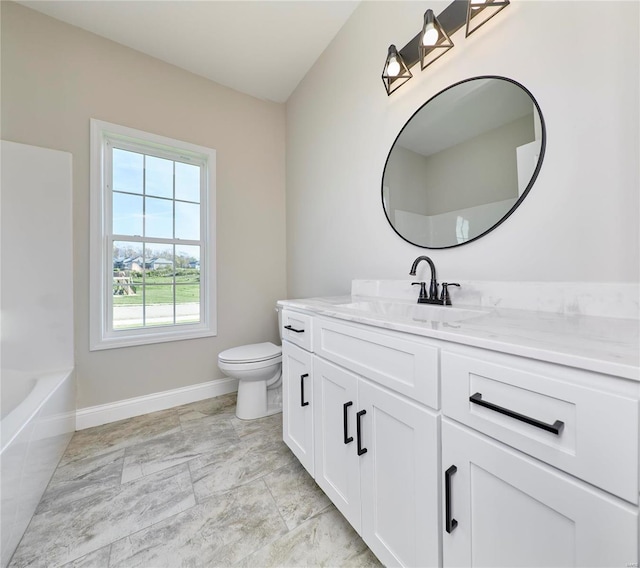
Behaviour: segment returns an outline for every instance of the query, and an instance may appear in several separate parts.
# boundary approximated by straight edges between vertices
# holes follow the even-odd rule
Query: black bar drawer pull
[[[356,419],[357,435],[357,452],[360,457],[362,455],[368,452],[367,448],[362,448],[361,443],[362,443],[361,432],[361,417],[366,414],[366,410],[361,410],[356,415],[357,421]]]
[[[348,408],[354,404],[350,401],[343,404],[343,423],[344,443],[345,445],[353,441],[353,437],[348,435]]]
[[[307,374],[302,374],[300,377],[301,402],[301,406],[304,407],[310,404],[308,401],[305,401],[304,390],[304,379],[308,377],[309,376],[308,372]]]
[[[564,426],[564,422],[557,420],[552,424],[548,424],[527,416],[499,406],[483,400],[481,393],[476,393],[469,397],[470,402],[507,416],[518,420],[554,434],[559,435]]]
[[[304,333],[305,330],[303,329],[296,329],[291,326],[292,325],[286,325],[285,324],[284,329],[297,333]]]
[[[452,518],[451,509],[451,478],[457,471],[457,467],[453,465],[445,471],[445,531],[449,534],[457,527],[458,523],[456,519]]]

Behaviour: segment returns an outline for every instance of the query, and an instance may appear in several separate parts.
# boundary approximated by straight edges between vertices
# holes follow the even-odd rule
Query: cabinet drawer
[[[315,320],[314,341],[314,352],[323,357],[412,399],[436,409],[439,408],[439,394],[438,365],[439,349],[425,341],[413,341],[396,332],[375,332],[365,328],[319,318]]]
[[[442,352],[442,408],[445,415],[454,419],[562,470],[634,503],[638,503],[638,402],[634,398],[599,390],[604,377],[591,373],[504,355],[483,353],[481,358],[455,352]]]
[[[282,312],[282,339],[294,344],[308,351],[312,351],[312,324],[313,318],[309,315],[284,309]]]

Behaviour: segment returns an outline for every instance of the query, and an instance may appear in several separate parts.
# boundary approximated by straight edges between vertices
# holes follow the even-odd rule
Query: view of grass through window
[[[164,248],[164,256],[160,256],[156,250],[139,247],[136,243],[114,242],[113,252],[114,264],[113,307],[113,321],[114,329],[119,329],[146,326],[171,325],[182,323],[198,323],[200,319],[200,281],[199,260],[195,251],[190,252],[181,249],[198,247],[178,247],[177,254],[167,254]],[[176,267],[164,263],[168,256],[174,257]]]
[[[136,152],[113,148],[112,212],[113,226],[112,256],[113,270],[113,330],[200,322],[200,179],[200,167]]]

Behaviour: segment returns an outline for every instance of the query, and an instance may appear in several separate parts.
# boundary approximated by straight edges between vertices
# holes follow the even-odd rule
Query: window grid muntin
[[[175,271],[176,245],[197,246],[199,251],[200,274],[206,273],[206,242],[207,238],[206,209],[208,205],[206,192],[207,184],[207,161],[200,156],[187,157],[185,152],[177,153],[146,142],[138,144],[115,136],[105,135],[105,181],[105,220],[107,253],[104,260],[109,264],[106,271],[108,282],[105,290],[113,290],[113,242],[119,240],[142,243],[142,264],[143,290],[142,298],[143,318],[142,327],[119,329],[114,328],[113,313],[113,293],[107,294],[104,319],[107,334],[118,333],[130,330],[138,334],[149,333],[169,325],[147,325],[146,280],[146,243],[167,244],[172,246],[173,277],[172,282],[173,290],[173,322],[170,327],[184,326],[201,327],[205,323],[206,301],[202,278],[199,279],[198,288],[199,313],[197,322],[176,323],[176,276]],[[173,213],[172,226],[173,238],[146,237],[146,155],[167,159],[173,161],[172,174],[172,209]],[[142,194],[113,190],[113,148],[141,154],[143,158],[143,183]],[[143,197],[143,235],[113,234],[113,193],[126,193]],[[200,209],[199,240],[175,238],[175,201],[198,205]],[[199,191],[199,202],[175,199],[175,162],[199,167],[200,174]],[[170,199],[152,195],[154,199]],[[154,287],[164,284],[149,284]]]

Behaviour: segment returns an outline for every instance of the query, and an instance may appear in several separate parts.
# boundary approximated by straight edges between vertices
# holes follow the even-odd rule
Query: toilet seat
[[[241,371],[265,370],[271,367],[276,367],[281,364],[282,357],[281,355],[276,357],[259,361],[234,362],[230,362],[219,360],[218,363],[218,367],[223,371],[229,373],[237,373]]]
[[[270,361],[280,358],[281,361],[282,350],[281,347],[269,342],[245,345],[229,349],[222,352],[217,356],[220,363],[236,364],[266,362],[272,363],[276,361]]]

